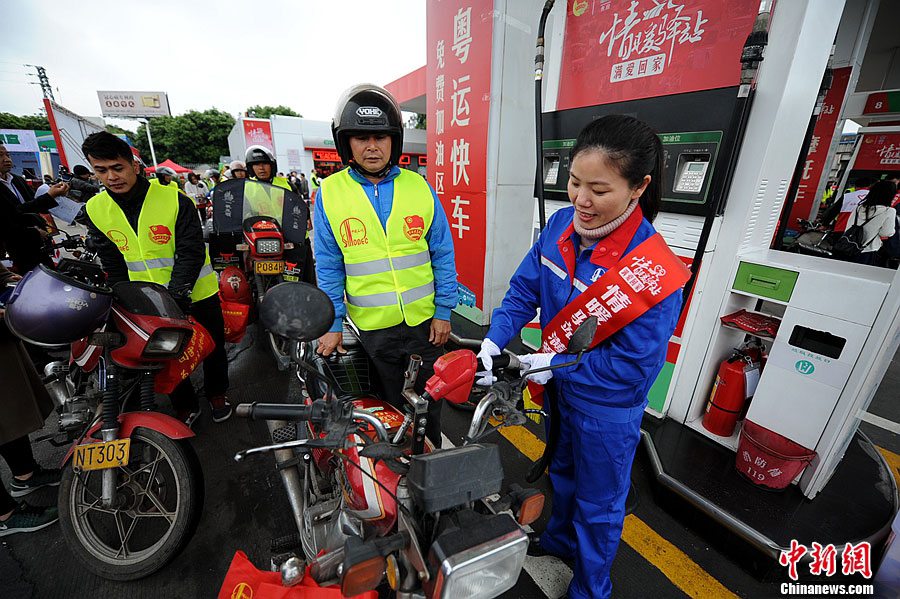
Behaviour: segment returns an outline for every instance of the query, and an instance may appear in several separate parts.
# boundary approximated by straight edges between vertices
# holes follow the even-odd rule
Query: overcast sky
[[[0,112],[35,114],[42,109],[42,96],[33,69],[23,63],[45,66],[57,103],[83,116],[99,116],[98,90],[167,92],[172,115],[215,107],[235,115],[254,105],[286,105],[308,118],[330,121],[338,95],[352,84],[366,81],[384,85],[426,64],[425,0],[285,0],[196,2],[191,0],[142,2],[127,0],[4,0],[0,25]],[[115,121],[131,130],[137,125]]]

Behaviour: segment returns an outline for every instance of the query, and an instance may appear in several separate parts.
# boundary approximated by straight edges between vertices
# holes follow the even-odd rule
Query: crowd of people
[[[81,147],[93,173],[76,170],[73,182],[52,184],[37,197],[13,174],[8,154],[0,145],[0,235],[15,269],[22,274],[40,264],[53,267],[43,251],[41,214],[56,204],[55,198],[77,190],[85,202],[85,223],[109,282],[150,281],[166,286],[177,304],[210,332],[216,347],[202,364],[204,387],[213,422],[223,422],[231,416],[228,370],[217,281],[196,209],[223,180],[248,178],[289,189],[304,199],[317,192],[312,223],[316,284],[334,304],[335,320],[318,342],[318,354],[343,353],[343,319],[352,318],[381,381],[384,399],[401,407],[404,371],[410,355],[418,354],[423,360],[414,388],[421,393],[449,336],[451,312],[458,302],[456,259],[448,219],[433,188],[419,174],[398,167],[404,132],[399,104],[384,88],[361,84],[343,94],[332,127],[336,149],[347,167],[323,179],[292,171],[284,176],[269,149],[256,145],[222,172],[190,173],[182,188],[175,173],[161,166],[148,181],[126,142],[106,131],[90,135]],[[629,312],[629,320],[607,319],[602,339],[574,366],[564,344],[547,344],[540,352],[519,357],[534,382],[542,384],[558,415],[558,434],[550,468],[554,494],[550,522],[542,536],[531,539],[530,554],[554,554],[575,562],[569,597],[607,597],[611,591],[610,569],[621,535],[630,472],[649,386],[660,371],[682,304],[676,288]],[[595,120],[582,131],[573,147],[568,192],[572,206],[556,212],[516,272],[478,355],[486,367],[540,309],[542,328],[553,329],[556,314],[574,305],[580,315],[616,312],[626,306],[600,288],[624,255],[659,238],[651,224],[660,206],[663,150],[659,137],[644,123],[631,117],[613,116]],[[27,434],[39,427],[48,412],[34,366],[29,362],[16,371],[13,389],[0,406],[0,453],[12,469],[11,496],[59,482],[59,472],[40,468],[31,457]],[[0,494],[0,535],[36,530],[56,520],[55,508],[34,508]],[[200,399],[188,378],[169,396],[176,416],[189,425],[201,414]],[[440,402],[430,402],[426,435],[434,447],[441,447]],[[21,426],[5,429],[12,406],[31,397],[31,419],[17,418]],[[0,352],[11,352],[25,363],[22,343],[0,329]],[[152,228],[162,225],[172,233],[161,247],[152,247]],[[367,242],[344,231],[352,220]],[[654,250],[663,260],[672,254],[664,244]],[[16,278],[0,270],[1,283]],[[486,370],[480,380],[489,384],[492,378]],[[103,190],[88,181],[93,174]],[[0,359],[0,369],[15,361]]]

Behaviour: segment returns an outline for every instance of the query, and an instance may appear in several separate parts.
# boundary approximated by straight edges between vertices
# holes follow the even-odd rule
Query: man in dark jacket
[[[13,165],[9,152],[4,146],[0,144],[0,246],[4,246],[16,269],[22,274],[31,270],[41,263],[52,265],[51,257],[43,251],[43,237],[46,233],[47,223],[38,215],[58,205],[55,198],[66,194],[70,187],[64,183],[52,185],[47,193],[35,198],[31,188],[22,177],[10,173]]]
[[[309,183],[303,173],[299,173],[299,179],[297,183],[297,187],[301,198],[308,201],[310,198],[310,192]]]
[[[101,191],[99,186],[94,184],[90,181],[91,171],[82,165],[76,165],[73,170],[73,177],[69,180],[70,190],[69,197],[75,201],[86,202],[92,197]]]
[[[177,211],[171,231],[168,224],[151,225],[148,232],[159,231],[162,238],[153,242],[167,244],[174,239],[174,253],[170,266],[154,268],[158,271],[171,267],[170,273],[164,276],[157,272],[150,280],[166,285],[175,300],[184,311],[191,314],[210,334],[215,344],[213,351],[203,362],[205,388],[215,422],[221,422],[231,417],[231,407],[225,395],[228,385],[227,358],[224,347],[224,324],[215,276],[211,268],[194,202],[180,191],[161,190],[139,174],[139,168],[127,143],[106,131],[89,135],[82,146],[83,153],[107,190],[91,199],[88,207],[88,233],[95,241],[103,269],[107,272],[110,285],[129,280],[149,280],[138,276],[151,269],[149,262],[160,263],[161,259],[138,258],[143,267],[130,272],[123,252],[130,251],[128,235],[96,220],[97,215],[115,214],[119,218],[123,215],[133,232],[142,232],[147,225],[173,216],[166,212],[165,193],[177,193]],[[177,416],[189,425],[199,416],[199,405],[190,379],[186,379],[169,395]],[[147,223],[139,219],[142,212],[146,212]],[[151,195],[162,200],[151,205]],[[102,212],[100,206],[107,206],[111,212]]]

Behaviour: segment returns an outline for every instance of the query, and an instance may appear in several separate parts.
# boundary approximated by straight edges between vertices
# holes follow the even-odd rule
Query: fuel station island
[[[891,29],[876,25],[900,18],[900,6],[879,0],[756,0],[571,0],[564,2],[493,0],[429,1],[427,17],[427,177],[442,202],[454,233],[460,285],[459,317],[474,328],[485,327],[504,296],[511,275],[536,238],[545,217],[567,204],[569,152],[581,127],[604,114],[630,114],[651,124],[665,147],[664,204],[653,225],[694,274],[685,288],[682,316],[669,344],[666,364],[650,392],[641,434],[659,483],[774,560],[795,541],[835,545],[838,551],[865,541],[879,548],[887,538],[898,507],[897,485],[886,462],[858,426],[900,343],[900,280],[897,271],[780,250],[782,238],[797,229],[797,218],[815,218],[845,120],[865,125],[840,189],[858,173],[890,178],[898,175],[899,92],[900,76],[896,63],[881,59],[880,48],[890,45]],[[742,348],[736,385],[726,386],[720,374]],[[523,343],[539,346],[540,331],[532,324],[522,332]],[[537,69],[532,61],[540,21],[546,25],[539,39]]]

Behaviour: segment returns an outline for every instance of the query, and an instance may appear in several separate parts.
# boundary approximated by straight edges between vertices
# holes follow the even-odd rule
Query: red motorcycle
[[[249,179],[233,179],[217,185],[213,190],[212,203],[212,231],[209,236],[211,260],[219,270],[233,264],[242,269],[251,285],[258,305],[273,286],[285,281],[299,281],[306,257],[304,244],[308,217],[308,208],[305,202],[290,190]],[[268,342],[281,370],[287,369],[290,363],[288,340],[267,331]]]
[[[238,404],[236,415],[267,421],[274,444],[238,452],[236,461],[255,454],[273,451],[292,509],[298,532],[273,540],[273,564],[280,568],[285,587],[296,584],[307,571],[318,585],[340,584],[343,596],[353,596],[377,588],[385,577],[395,596],[450,599],[493,598],[515,585],[524,562],[528,539],[523,527],[540,517],[544,498],[538,491],[513,485],[502,492],[503,474],[498,447],[482,441],[502,426],[524,424],[526,417],[522,397],[525,381],[515,357],[507,354],[494,360],[494,368],[512,368],[517,377],[494,384],[476,407],[464,445],[450,449],[434,449],[425,438],[429,402],[442,398],[458,404],[468,399],[478,365],[472,350],[453,351],[440,358],[422,396],[412,389],[421,360],[415,355],[411,358],[402,395],[407,407],[401,411],[371,392],[365,355],[352,330],[345,328],[344,347],[349,353],[331,358],[315,357],[313,344],[295,344],[292,358],[309,393],[302,404]],[[309,341],[318,338],[333,322],[333,306],[323,292],[305,283],[288,283],[272,288],[263,303],[260,318],[267,327],[292,340]],[[577,354],[589,345],[597,321],[589,319],[572,338],[570,352]]]
[[[69,362],[52,362],[46,365],[44,382],[57,405],[60,432],[50,441],[55,445],[72,444],[63,461],[58,503],[63,535],[79,560],[96,575],[112,580],[136,580],[157,571],[174,558],[192,537],[201,514],[204,490],[199,460],[187,440],[194,435],[190,428],[173,417],[154,412],[154,378],[165,362],[179,358],[193,333],[191,325],[163,285],[145,282],[122,282],[108,289],[103,271],[95,264],[65,259],[55,271],[42,266],[28,273],[17,285],[7,305],[6,320],[10,329],[26,342],[52,347],[71,345]]]

